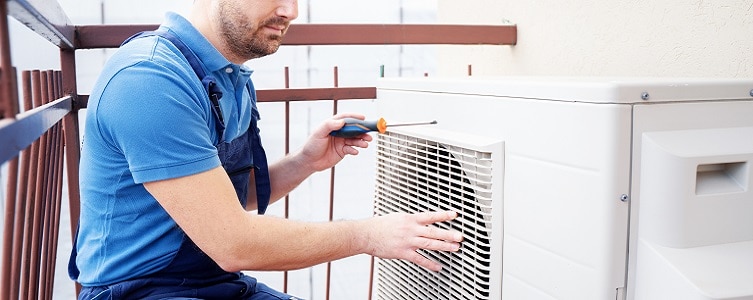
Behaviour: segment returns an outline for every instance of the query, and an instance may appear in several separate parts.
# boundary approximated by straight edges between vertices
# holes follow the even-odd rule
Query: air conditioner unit
[[[467,77],[461,78],[381,78],[377,92],[378,113],[391,123],[437,120],[439,124],[422,127],[395,127],[379,137],[377,157],[376,213],[456,208],[465,218],[442,227],[464,229],[468,242],[460,254],[421,253],[444,264],[449,270],[434,274],[405,262],[378,260],[376,294],[384,299],[753,299],[753,143],[753,79],[735,79]],[[476,187],[477,166],[464,160],[468,152],[496,157],[490,181]],[[501,242],[501,250],[473,256],[467,252],[485,243],[487,233],[493,250]],[[493,186],[491,211],[485,210],[484,185]],[[494,141],[494,151],[474,144],[476,140]]]
[[[377,259],[376,267],[380,275],[376,282],[377,299],[497,299],[501,298],[502,250],[502,201],[503,143],[498,140],[458,134],[429,127],[415,128],[380,135],[377,141],[377,167],[375,205],[375,214],[380,215],[393,212],[414,213],[424,211],[450,210],[458,212],[458,218],[446,224],[440,224],[440,228],[456,230],[463,233],[465,239],[459,251],[451,253],[421,250],[421,254],[442,264],[443,271],[436,273],[405,261]]]

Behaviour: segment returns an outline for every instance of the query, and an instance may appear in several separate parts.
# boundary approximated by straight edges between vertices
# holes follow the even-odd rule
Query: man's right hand
[[[460,232],[444,230],[431,225],[435,223],[453,220],[457,217],[457,212],[441,211],[439,212],[427,212],[412,214],[398,213],[375,217],[362,221],[363,230],[364,234],[361,241],[363,252],[375,256],[388,259],[402,259],[407,260],[433,271],[440,271],[442,267],[439,263],[431,260],[415,251],[420,249],[456,252],[459,248],[463,237]]]

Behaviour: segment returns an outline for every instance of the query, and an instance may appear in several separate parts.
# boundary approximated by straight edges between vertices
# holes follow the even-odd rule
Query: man
[[[355,114],[338,115],[319,126],[302,149],[267,167],[258,135],[255,93],[245,61],[275,53],[291,21],[297,17],[297,0],[195,0],[188,18],[170,13],[158,32],[136,37],[126,42],[108,62],[89,99],[82,153],[80,182],[82,197],[80,226],[70,266],[71,276],[84,286],[79,299],[295,299],[272,289],[239,272],[243,270],[289,270],[302,268],[358,254],[368,254],[384,258],[405,259],[437,272],[441,266],[417,253],[417,249],[457,251],[463,235],[427,225],[454,219],[454,212],[428,212],[414,215],[396,214],[355,221],[308,223],[261,215],[269,202],[283,197],[310,175],[333,166],[347,155],[355,155],[373,139],[367,134],[348,139],[331,137],[328,133],[343,127],[343,117],[364,118]],[[248,213],[258,208],[260,215]]]

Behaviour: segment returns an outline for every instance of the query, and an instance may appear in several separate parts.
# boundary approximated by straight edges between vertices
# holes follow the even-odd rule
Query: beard
[[[222,18],[220,24],[220,32],[229,51],[238,56],[248,60],[265,56],[276,52],[280,46],[289,22],[282,18],[278,17],[273,17],[266,20],[257,25],[243,22],[243,18],[237,9],[223,4],[220,8]],[[278,34],[267,34],[263,33],[263,29],[268,25],[281,26],[285,26],[286,29]]]

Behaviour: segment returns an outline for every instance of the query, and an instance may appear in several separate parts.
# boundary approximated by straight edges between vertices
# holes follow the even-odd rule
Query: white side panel
[[[503,296],[508,299],[592,299],[597,300],[614,299],[617,288],[624,286],[628,215],[628,204],[619,200],[622,194],[629,194],[631,106],[621,104],[597,104],[486,96],[378,89],[378,111],[389,122],[438,120],[436,127],[503,139],[506,146],[504,206],[504,259]]]
[[[636,285],[635,289],[636,299],[665,299],[668,294],[679,298],[678,289],[683,294],[682,299],[753,299],[753,217],[753,191],[749,190],[753,163],[753,127],[728,128],[664,131],[644,133],[642,141],[641,186],[640,198]]]
[[[635,280],[634,299],[649,300],[681,299],[686,300],[753,300],[753,253],[753,241],[730,243],[708,246],[680,249],[664,247],[651,243],[644,239],[639,239],[638,250],[638,273]]]
[[[641,205],[639,215],[640,237],[658,245],[674,248],[687,248],[753,240],[753,192],[750,174],[753,170],[753,127],[729,128],[651,132],[643,134],[642,147]]]
[[[642,195],[651,191],[642,191],[645,180],[666,180],[670,178],[650,179],[654,171],[644,169],[644,166],[653,165],[657,163],[644,163],[644,133],[679,131],[687,133],[719,130],[719,135],[730,129],[753,126],[753,101],[709,101],[705,102],[670,103],[645,105],[636,105],[634,111],[632,196],[630,242],[627,299],[653,299],[646,294],[636,295],[636,289],[640,289],[642,293],[654,290],[648,286],[639,287],[641,283],[647,284],[647,280],[662,268],[668,267],[676,270],[676,266],[667,266],[668,261],[663,257],[664,265],[660,264],[661,252],[656,244],[650,245],[638,240],[644,235],[656,241],[657,234],[670,238],[668,245],[675,246],[695,246],[709,243],[703,243],[683,241],[681,236],[669,236],[665,233],[653,232],[642,233],[644,226],[640,226],[644,202]],[[687,163],[716,166],[730,170],[738,168],[743,169],[745,164],[728,151],[734,147],[719,147],[715,156],[725,158],[718,161],[713,160],[714,156],[703,155],[699,151],[719,146],[713,141],[722,137],[715,134],[706,137],[706,145],[697,145],[683,149],[675,148],[677,154],[674,159],[664,160],[665,164],[673,160],[679,166],[663,168],[671,172],[684,172],[685,182],[694,186],[675,192],[674,194],[684,193],[684,197],[677,201],[708,198],[710,191],[729,188],[729,180],[721,184],[706,180],[697,167],[688,169]],[[717,237],[702,232],[706,239],[719,237],[731,242],[741,240],[744,235],[730,236],[728,231],[721,234]],[[724,201],[736,201],[732,199],[720,199],[731,197],[729,191],[725,193],[711,192],[711,196]],[[743,134],[739,141],[728,140],[723,143],[749,143],[753,138]],[[718,274],[722,278],[726,273],[714,268],[713,272],[707,270],[707,274]],[[737,201],[751,203],[753,199],[748,195]],[[708,211],[712,213],[726,208],[718,207]],[[688,230],[684,226],[674,226],[679,231]],[[645,270],[646,266],[652,266],[658,269]],[[680,206],[675,209],[681,209],[686,203],[679,202]],[[734,212],[726,217],[733,217],[740,212]],[[656,203],[645,203],[649,206],[659,205]],[[666,153],[672,149],[666,149],[659,151]],[[744,259],[737,264],[745,265]],[[726,159],[731,159],[730,164],[726,164]],[[677,142],[665,141],[672,145]],[[695,190],[698,184],[701,190]],[[719,224],[710,224],[710,228]],[[745,192],[749,193],[750,185]],[[683,277],[688,274],[678,274]]]

